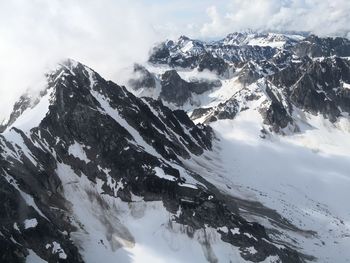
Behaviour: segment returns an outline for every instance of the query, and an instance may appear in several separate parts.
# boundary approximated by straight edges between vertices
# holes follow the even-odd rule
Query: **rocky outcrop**
[[[151,88],[151,89],[156,87],[156,81],[154,75],[147,70],[146,68],[141,65],[135,63],[133,73],[136,76],[128,81],[129,86],[136,90],[138,90],[142,88],[147,88],[147,89]]]
[[[192,81],[188,82],[182,79],[179,75],[176,70],[169,70],[162,75],[161,80],[161,90],[159,98],[167,102],[172,103],[178,106],[184,105],[192,96],[192,94],[201,94],[210,90],[216,87],[221,87],[221,81],[217,80],[193,79]]]
[[[291,117],[286,110],[280,103],[272,102],[267,108],[262,110],[262,115],[264,119],[264,123],[270,126],[274,132],[278,133],[282,129],[286,128],[288,125],[293,123],[293,121]]]
[[[181,78],[175,70],[171,70],[164,73],[162,76],[161,84],[162,88],[160,95],[160,98],[165,100],[165,101],[173,103],[179,106],[185,104],[191,96],[191,91],[190,91],[188,83],[182,79]]]
[[[346,57],[350,57],[350,42],[348,39],[339,37],[333,38],[330,37],[326,38],[321,38],[315,35],[311,35],[295,45],[292,50],[297,56],[302,57],[306,56],[313,57],[328,57],[333,56]]]
[[[271,81],[282,90],[283,90],[287,100],[299,108],[311,113],[316,114],[320,113],[334,122],[341,114],[341,112],[349,112],[348,104],[349,100],[347,87],[347,83],[350,83],[350,64],[348,60],[340,58],[329,58],[319,61],[306,60],[302,63],[294,64],[270,77]]]
[[[221,58],[215,57],[210,53],[205,53],[199,57],[198,68],[199,71],[208,70],[216,73],[219,75],[223,75],[228,72],[229,68],[229,66],[227,62],[225,62],[225,60]]]

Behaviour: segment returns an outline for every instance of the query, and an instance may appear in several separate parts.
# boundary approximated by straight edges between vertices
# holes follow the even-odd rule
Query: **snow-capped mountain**
[[[253,31],[248,31],[244,32],[236,32],[228,35],[222,40],[218,42],[223,45],[230,46],[234,45],[239,46],[249,45],[250,46],[267,46],[279,48],[282,48],[283,46],[292,45],[297,42],[304,39],[305,37],[301,35],[293,34],[271,33],[270,32],[264,33],[257,33]]]
[[[349,262],[350,215],[345,202],[349,199],[350,143],[350,41],[342,38],[320,38],[316,36],[274,33],[256,33],[250,32],[232,33],[222,40],[208,42],[182,37],[160,43],[151,50],[149,61],[143,65],[134,64],[133,73],[125,87],[106,80],[91,68],[73,60],[66,60],[46,74],[46,86],[38,95],[21,95],[8,119],[0,127],[0,192],[2,201],[0,205],[0,262],[276,262]]]
[[[256,201],[274,210],[300,229],[302,234],[281,228],[263,216],[247,216],[280,233],[276,235],[283,240],[287,240],[305,254],[314,256],[316,262],[349,262],[350,256],[346,249],[350,244],[350,215],[344,208],[344,200],[348,199],[350,160],[350,108],[350,61],[350,40],[343,38],[321,38],[314,35],[305,35],[243,32],[230,34],[222,40],[207,43],[182,37],[178,40],[161,43],[152,50],[149,61],[130,81],[139,85],[127,85],[134,94],[158,99],[171,108],[180,108],[186,111],[194,122],[208,124],[221,141],[213,146],[217,161],[216,168],[220,167],[220,171],[207,173],[208,180],[232,196],[239,196],[245,200]],[[149,87],[142,85],[142,80],[151,79],[154,84]],[[199,80],[203,88],[197,90]],[[205,167],[212,165],[200,162]]]
[[[217,119],[232,118],[240,111],[246,108],[247,101],[255,100],[261,97],[266,98],[259,108],[264,117],[265,123],[270,124],[275,131],[286,128],[288,124],[293,125],[294,108],[316,114],[320,114],[334,122],[340,117],[349,113],[349,91],[347,87],[350,82],[350,40],[342,38],[322,38],[312,35],[307,37],[295,35],[289,35],[270,33],[261,33],[245,32],[231,34],[222,40],[207,43],[182,36],[176,41],[167,41],[155,47],[150,56],[149,64],[135,67],[135,78],[130,80],[129,85],[134,93],[140,96],[150,96],[156,99],[160,99],[169,106],[180,107],[192,114],[192,119],[201,118],[201,122],[209,122]],[[276,46],[275,42],[284,43]],[[144,85],[147,80],[149,85]],[[292,129],[298,130],[298,126]]]

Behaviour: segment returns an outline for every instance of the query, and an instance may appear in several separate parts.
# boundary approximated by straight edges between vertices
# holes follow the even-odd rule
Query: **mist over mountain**
[[[90,66],[107,78],[123,85],[126,73],[124,69],[133,63],[143,63],[148,60],[148,53],[153,44],[168,39],[177,39],[181,34],[196,39],[220,39],[230,33],[250,29],[260,32],[268,32],[305,31],[323,37],[349,37],[350,2],[346,0],[287,0],[194,0],[190,2],[183,0],[161,1],[157,0],[137,1],[116,0],[86,1],[53,0],[49,2],[42,0],[30,1],[17,0],[13,1],[1,1],[0,6],[0,34],[1,38],[0,55],[0,93],[5,95],[0,96],[0,122],[11,113],[11,109],[18,97],[27,90],[37,92],[41,90],[45,81],[42,73],[51,69],[60,61],[68,57]]]

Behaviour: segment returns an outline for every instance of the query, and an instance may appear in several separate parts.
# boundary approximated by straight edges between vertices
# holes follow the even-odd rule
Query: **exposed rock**
[[[179,106],[184,104],[191,96],[191,91],[190,91],[188,83],[182,79],[181,78],[176,71],[177,70],[172,70],[165,72],[162,76],[161,84],[162,88],[160,95],[160,98],[165,100],[165,101],[173,103]]]
[[[141,88],[154,88],[156,87],[156,83],[154,75],[149,72],[146,68],[141,65],[137,64],[135,64],[134,67],[134,72],[135,78],[130,79],[128,83],[133,89],[137,90]]]
[[[290,116],[287,112],[285,108],[280,104],[275,102],[272,102],[270,106],[266,109],[262,111],[262,114],[264,119],[264,123],[270,125],[273,131],[277,133],[281,131],[279,130],[282,129],[286,128],[288,124],[292,124],[293,122],[292,118]]]
[[[222,83],[218,80],[214,80],[196,79],[189,82],[182,79],[179,75],[176,70],[170,70],[165,72],[162,76],[161,83],[161,90],[159,98],[167,102],[173,103],[178,106],[184,105],[191,98],[193,93],[197,94],[201,94],[210,90],[216,87],[220,87]]]
[[[228,71],[229,67],[229,65],[221,58],[215,57],[210,53],[205,53],[199,58],[198,69],[200,71],[207,70],[216,72],[217,74],[222,75]]]
[[[328,57],[333,56],[346,57],[350,56],[350,42],[348,39],[339,37],[333,38],[327,37],[329,38],[321,38],[315,35],[311,35],[304,40],[297,44],[293,49],[296,55],[302,57],[306,56],[313,57]]]
[[[341,113],[340,109],[345,112],[349,112],[349,101],[348,92],[344,85],[350,82],[350,64],[348,60],[337,58],[329,58],[319,61],[306,60],[302,63],[296,64],[292,63],[291,66],[270,77],[271,81],[282,90],[283,90],[287,100],[289,101],[298,107],[314,114],[320,113],[334,122]]]

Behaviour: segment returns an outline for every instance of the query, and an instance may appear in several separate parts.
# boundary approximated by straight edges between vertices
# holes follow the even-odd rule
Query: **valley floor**
[[[298,248],[304,253],[316,257],[318,262],[350,262],[350,211],[347,206],[350,195],[350,126],[348,120],[332,124],[320,117],[310,116],[303,116],[312,126],[304,126],[300,121],[301,133],[287,136],[267,135],[262,139],[261,126],[262,121],[260,115],[255,111],[249,110],[240,113],[235,120],[223,120],[211,124],[219,139],[216,150],[212,153],[207,153],[207,157],[211,162],[203,162],[198,159],[198,167],[208,180],[230,195],[246,200],[256,201],[276,211],[296,227],[279,227],[269,214],[253,216],[241,209],[248,219],[260,221],[264,225],[271,229],[271,234],[277,240],[286,241]]]

